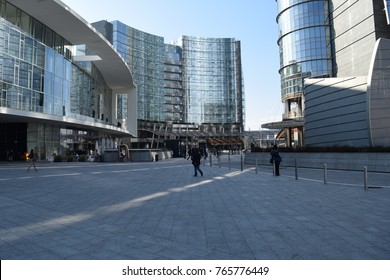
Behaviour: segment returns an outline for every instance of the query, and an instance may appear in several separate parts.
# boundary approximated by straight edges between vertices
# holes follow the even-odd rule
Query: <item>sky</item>
[[[259,130],[262,124],[281,120],[283,112],[283,105],[281,101],[279,66],[279,51],[277,43],[278,29],[276,21],[277,6],[275,0],[154,0],[61,0],[83,18],[90,23],[102,20],[112,21],[118,20],[127,25],[145,32],[163,37],[167,44],[183,35],[216,38],[234,38],[241,41],[242,66],[244,81],[245,105],[245,130]]]

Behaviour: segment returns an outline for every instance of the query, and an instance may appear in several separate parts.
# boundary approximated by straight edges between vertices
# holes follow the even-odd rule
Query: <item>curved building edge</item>
[[[32,148],[37,148],[41,159],[45,159],[58,152],[58,148],[49,148],[52,144],[46,143],[46,139],[40,139],[42,129],[50,127],[51,133],[59,133],[63,130],[83,131],[95,135],[94,141],[98,144],[98,139],[112,139],[111,143],[119,143],[121,137],[128,137],[137,136],[137,92],[130,69],[124,60],[104,36],[97,32],[95,28],[62,2],[57,0],[33,0],[29,1],[13,0],[2,0],[1,4],[4,8],[8,3],[35,20],[41,23],[53,32],[61,37],[72,46],[84,45],[89,55],[69,58],[62,54],[62,59],[72,67],[71,73],[75,67],[85,76],[91,76],[93,71],[98,72],[98,83],[104,85],[104,90],[100,93],[94,93],[105,97],[94,102],[104,108],[104,115],[95,114],[95,110],[82,114],[71,112],[70,106],[61,106],[61,114],[50,113],[45,107],[46,103],[42,99],[40,108],[35,110],[31,109],[33,101],[27,100],[15,101],[12,94],[16,95],[16,91],[8,95],[2,91],[0,109],[0,125],[4,133],[4,139],[0,139],[3,144],[7,143],[0,155],[0,159],[4,158],[5,150],[14,150],[19,156],[23,150],[28,151]],[[126,109],[119,119],[117,111],[118,95],[126,96]],[[27,38],[28,34],[17,26],[13,26],[1,15],[1,21],[4,26],[9,24],[8,30],[13,29]],[[59,56],[55,49],[41,42],[41,46],[45,52],[51,48],[51,52]],[[22,140],[18,140],[21,128],[27,127]],[[99,90],[94,88],[94,83],[90,82],[89,94]],[[90,72],[82,67],[80,63],[89,63]],[[30,91],[33,96],[32,81],[30,85],[25,86],[26,91]],[[47,99],[42,89],[40,93]],[[42,66],[42,73],[44,72],[46,66]],[[8,89],[13,84],[8,82]],[[54,79],[49,82],[55,84]],[[15,84],[17,88],[24,88]],[[20,146],[27,146],[22,150]],[[17,124],[23,124],[20,128]],[[44,79],[42,74],[42,85]],[[21,58],[16,57],[15,61]]]
[[[390,39],[381,38],[376,41],[374,49],[367,79],[367,102],[369,126],[369,131],[371,138],[371,146],[388,146],[390,142],[390,115],[389,111],[390,105],[390,77],[388,69],[390,68],[390,62],[388,59],[388,55],[390,48]]]

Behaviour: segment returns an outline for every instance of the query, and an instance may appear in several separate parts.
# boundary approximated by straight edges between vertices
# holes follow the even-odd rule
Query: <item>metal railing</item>
[[[289,177],[293,180],[302,180],[322,183],[325,185],[335,185],[344,186],[359,187],[365,190],[377,188],[390,188],[390,173],[386,172],[376,172],[368,171],[367,166],[362,166],[360,171],[329,169],[327,164],[325,162],[322,168],[314,168],[300,167],[296,162],[295,166],[283,166],[283,161],[280,166],[280,172],[281,176]],[[261,163],[256,160],[254,164],[247,164],[242,161],[242,154],[235,154],[222,153],[218,154],[209,154],[207,161],[203,162],[214,168],[226,168],[239,170],[252,171],[259,176],[260,180],[262,175],[274,175],[272,164]]]

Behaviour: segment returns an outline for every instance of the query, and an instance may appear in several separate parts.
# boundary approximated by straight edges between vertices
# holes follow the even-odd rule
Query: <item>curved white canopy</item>
[[[127,88],[131,88],[135,87],[133,81],[130,69],[116,50],[112,47],[111,43],[90,24],[69,7],[59,0],[7,0],[11,3],[49,27],[68,41],[74,45],[80,45],[84,44],[96,54],[102,60],[94,60],[93,62],[101,72],[108,86],[114,89]]]

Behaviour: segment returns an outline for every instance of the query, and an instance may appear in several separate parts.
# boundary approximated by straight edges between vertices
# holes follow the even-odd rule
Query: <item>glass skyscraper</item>
[[[241,69],[240,42],[234,39],[228,38],[200,38],[198,37],[182,36],[183,58],[183,74],[184,92],[186,103],[186,118],[187,122],[200,124],[205,123],[243,123],[243,97]]]
[[[121,55],[128,64],[132,71],[134,82],[137,87],[137,94],[138,102],[137,111],[138,119],[142,120],[157,121],[164,121],[164,112],[162,108],[164,108],[164,72],[165,50],[164,38],[159,36],[153,35],[130,27],[118,21],[112,22],[113,32],[112,39],[113,46]]]
[[[307,77],[328,77],[332,76],[332,61],[330,41],[330,29],[328,5],[328,1],[318,0],[307,1],[291,0],[277,0],[278,10],[277,20],[279,29],[279,36],[278,43],[280,51],[280,62],[281,88],[282,100],[286,105],[286,109],[283,118],[288,119],[302,117],[302,90],[303,79]]]
[[[303,90],[303,82],[305,78],[312,77],[333,77],[333,66],[331,36],[332,31],[330,27],[329,6],[328,0],[276,0],[278,9],[277,20],[279,31],[279,36],[278,40],[280,59],[281,95],[284,105],[283,122],[274,124],[263,124],[264,128],[283,129],[287,146],[298,145],[302,145],[303,141],[303,113],[304,109]]]
[[[112,22],[100,21],[92,25],[108,38],[130,66],[137,89],[138,105],[138,120],[152,122],[166,122],[179,124],[212,125],[229,126],[227,130],[234,126],[243,129],[244,121],[244,99],[240,41],[230,38],[204,38],[188,36],[183,36],[171,44],[164,44],[164,38],[137,30],[117,21]]]

